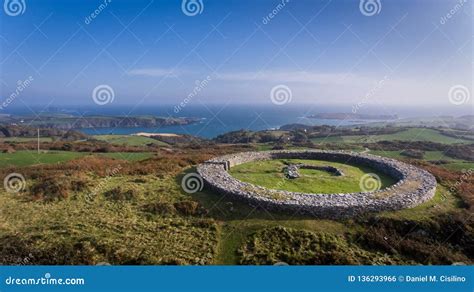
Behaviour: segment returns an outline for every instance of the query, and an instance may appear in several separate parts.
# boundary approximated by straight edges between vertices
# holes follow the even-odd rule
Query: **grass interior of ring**
[[[379,182],[374,178],[374,190],[387,187],[397,182],[390,177],[368,167],[359,166],[335,162],[294,159],[278,159],[276,160],[250,162],[238,165],[231,168],[230,173],[239,180],[272,189],[286,190],[295,192],[312,193],[347,193],[365,191],[360,185],[361,178],[366,174],[375,174],[380,178]],[[295,164],[302,163],[310,165],[323,166],[332,166],[342,171],[344,176],[336,176],[328,172],[322,170],[306,169],[299,169],[300,177],[296,179],[287,179],[284,174],[283,169],[287,163]]]

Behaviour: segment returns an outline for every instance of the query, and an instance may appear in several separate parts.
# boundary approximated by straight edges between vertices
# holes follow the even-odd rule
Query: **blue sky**
[[[3,101],[17,90],[19,80],[33,79],[11,104],[93,105],[92,92],[98,85],[107,85],[114,90],[114,104],[152,105],[161,104],[178,104],[195,91],[198,81],[209,80],[190,101],[212,104],[269,104],[272,87],[283,85],[291,89],[291,102],[295,104],[371,104],[442,105],[451,106],[447,94],[452,86],[463,85],[472,93],[472,0],[459,6],[459,0],[380,0],[377,14],[368,17],[361,12],[359,0],[307,1],[287,1],[203,0],[199,4],[202,13],[189,17],[182,11],[182,1],[124,0],[99,1],[85,0],[25,0],[24,14],[9,16],[2,10],[0,35],[1,55],[1,92]],[[275,11],[273,18],[264,18]],[[467,106],[472,106],[472,97]]]

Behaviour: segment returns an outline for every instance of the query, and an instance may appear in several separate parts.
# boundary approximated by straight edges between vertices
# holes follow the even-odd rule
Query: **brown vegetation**
[[[465,171],[467,172],[455,171],[451,171],[434,165],[426,162],[418,161],[414,160],[409,162],[423,168],[433,174],[436,178],[438,182],[445,186],[451,191],[457,194],[462,200],[465,204],[465,205],[469,212],[474,212],[474,170],[472,169]]]
[[[104,193],[104,195],[107,199],[115,201],[128,201],[136,199],[139,196],[138,191],[132,188],[126,188],[119,186],[118,187],[111,189]]]
[[[464,203],[464,208],[453,213],[434,218],[428,221],[417,221],[390,219],[376,216],[361,220],[358,223],[371,227],[358,234],[359,240],[365,247],[410,259],[423,264],[452,264],[456,262],[472,263],[474,256],[474,219],[472,215],[474,211],[474,175],[472,171],[463,173],[447,170],[429,163],[417,160],[413,160],[409,162],[425,169],[435,176],[438,182],[460,197]]]
[[[48,202],[65,199],[69,196],[71,192],[79,192],[83,191],[88,188],[89,184],[87,177],[83,175],[70,176],[62,175],[49,174],[49,175],[40,176],[35,183],[31,188],[30,192],[30,196],[35,200],[40,200]]]
[[[207,210],[201,206],[198,202],[188,200],[184,200],[184,201],[177,202],[173,204],[174,207],[181,215],[188,216],[204,215],[207,214]]]
[[[281,227],[275,227],[258,231],[251,235],[239,250],[239,254],[241,258],[241,264],[260,264],[269,265],[281,263],[292,265],[349,265],[372,264],[400,264],[404,263],[395,256],[390,258],[378,253],[370,253],[362,249],[358,246],[348,242],[346,237],[342,235],[334,235],[320,232],[318,233]]]
[[[441,265],[452,264],[457,262],[470,263],[474,256],[474,232],[473,221],[467,216],[460,214],[447,214],[431,222],[420,222],[407,220],[391,219],[374,217],[360,223],[366,224],[371,227],[358,234],[358,240],[364,247],[415,261],[422,264],[430,264]]]
[[[176,209],[173,204],[172,204],[168,202],[155,202],[145,205],[143,208],[144,211],[152,214],[159,215],[173,215],[176,213]]]

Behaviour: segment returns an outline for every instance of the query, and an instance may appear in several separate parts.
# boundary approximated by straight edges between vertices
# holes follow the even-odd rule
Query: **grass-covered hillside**
[[[272,264],[283,262],[290,264],[471,264],[474,260],[474,224],[472,215],[474,210],[473,143],[450,144],[427,141],[384,141],[365,143],[310,143],[306,140],[272,141],[228,144],[212,141],[164,146],[127,140],[123,145],[120,137],[100,137],[104,140],[70,141],[54,140],[42,142],[40,154],[35,151],[36,141],[20,141],[0,143],[0,176],[4,179],[13,173],[21,176],[18,192],[0,188],[0,264],[169,264],[187,265],[196,264]],[[346,149],[395,158],[424,168],[434,174],[438,182],[437,192],[433,199],[412,209],[366,215],[344,220],[329,220],[270,212],[257,206],[244,204],[206,189],[191,194],[182,189],[182,180],[186,174],[194,172],[195,165],[215,156],[237,151],[280,149]],[[374,170],[331,162],[277,160],[244,164],[231,168],[231,174],[242,180],[265,186],[298,191],[325,192],[358,191],[360,187],[358,177]],[[300,169],[302,177],[291,182],[282,175],[282,166],[296,162],[334,166],[344,172],[345,176],[337,177],[323,171]],[[384,135],[400,135],[407,129],[388,129]],[[379,174],[384,188],[394,182]],[[305,138],[292,132],[293,137]],[[282,130],[276,136],[286,134]]]

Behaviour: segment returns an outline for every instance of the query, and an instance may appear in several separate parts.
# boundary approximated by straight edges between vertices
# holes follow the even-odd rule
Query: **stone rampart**
[[[350,217],[367,212],[376,212],[414,207],[430,199],[434,196],[436,188],[436,179],[428,172],[411,165],[392,159],[361,153],[338,151],[320,151],[316,150],[286,151],[280,151],[246,152],[218,157],[199,165],[196,170],[201,175],[207,186],[219,193],[261,208],[274,211],[281,211],[313,216],[321,218],[343,218]],[[270,189],[240,181],[229,174],[228,170],[233,166],[248,162],[271,159],[298,159],[321,160],[368,166],[397,180],[395,184],[387,188],[371,192],[321,194],[301,193]]]

